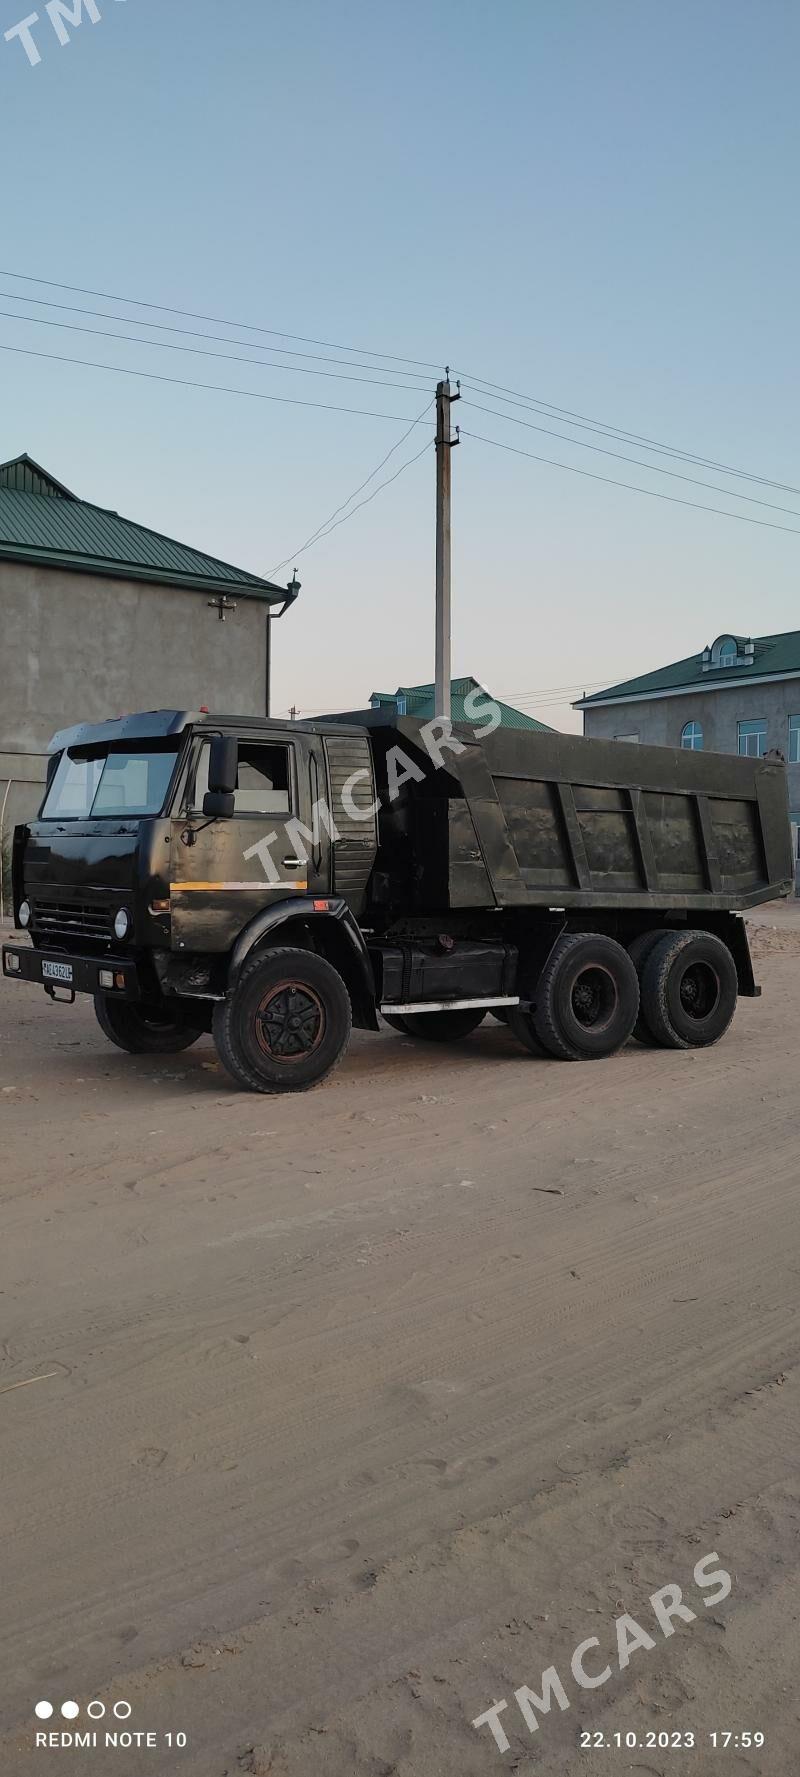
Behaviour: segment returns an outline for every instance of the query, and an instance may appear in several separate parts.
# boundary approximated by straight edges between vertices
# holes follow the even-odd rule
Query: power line
[[[433,403],[433,397],[418,416],[361,484],[354,491],[306,540],[302,545],[268,571],[268,578],[311,547],[329,527],[333,528],[333,522],[357,497],[369,484],[406,440],[419,423],[423,420]]]
[[[665,455],[703,467],[720,471],[783,491],[798,494],[800,490],[796,486],[759,475],[678,447],[634,433],[600,420],[590,421],[589,417],[534,397],[521,396],[513,401],[511,395],[518,392],[510,391],[504,394],[501,386],[485,383],[479,378],[462,376],[464,387],[482,385],[478,392],[488,392],[505,405],[516,406],[539,413],[548,418],[559,418],[579,429],[590,431],[602,436],[610,435],[621,441],[637,444],[653,453]]]
[[[134,326],[173,334],[179,337],[202,339],[231,346],[240,346],[255,352],[268,352],[286,357],[303,359],[347,368],[377,370],[381,366],[365,364],[359,360],[334,358],[320,354],[295,352],[287,348],[263,345],[257,342],[239,339],[230,339],[223,335],[198,330],[172,327],[166,324],[65,304],[0,290],[0,298],[94,318],[117,321],[126,326]],[[421,371],[397,371],[393,374],[402,375],[418,383],[426,381]],[[36,318],[20,315],[12,317],[29,321]],[[158,343],[151,340],[143,343]]]
[[[312,541],[304,547],[309,548],[313,543],[323,540],[329,536],[331,532],[346,522],[365,506],[369,504],[380,493],[389,486],[408,468],[418,461],[423,454],[430,449],[431,441],[427,440],[421,450],[405,462],[370,494],[334,523],[330,524],[327,529],[322,529]]]
[[[606,455],[620,461],[694,485],[770,509],[779,511],[800,518],[800,512],[771,502],[714,484],[709,484],[695,477],[654,464],[650,464],[604,447],[591,444],[581,439],[574,439],[557,431],[520,419],[513,415],[503,414],[462,397],[463,405],[502,420],[566,442],[573,446]]]
[[[229,394],[251,399],[310,409],[355,415],[403,423],[408,422],[410,417],[370,410],[355,409],[335,404],[311,401],[223,385],[215,385],[188,379],[182,379],[122,366],[105,364],[65,355],[48,353],[0,343],[0,351],[26,356],[42,360],[80,366],[184,388]]]
[[[44,317],[21,316],[0,309],[0,317],[23,323],[77,332],[92,337],[109,338],[149,349],[156,349],[206,357],[227,362],[243,363],[261,370],[285,372],[339,380],[409,392],[406,385],[375,378],[355,376],[348,373],[311,369],[304,366],[274,364],[251,358],[244,358],[228,353],[222,354],[195,346],[181,346],[169,341],[136,339],[128,334],[102,329],[89,328]]]
[[[405,423],[410,417],[371,410],[355,409],[337,404],[315,402],[223,385],[208,384],[191,379],[182,379],[122,366],[105,364],[61,354],[54,354],[0,343],[0,351],[44,361],[55,362],[196,390],[234,395],[239,397],[304,408]],[[560,468],[581,476],[671,503],[790,534],[800,534],[800,530],[700,503],[648,489],[529,452],[462,428],[461,435],[490,446],[546,465]]]
[[[607,675],[600,680],[593,681],[583,678],[565,685],[547,686],[538,688],[538,698],[535,692],[526,692],[492,691],[485,684],[481,687],[488,695],[497,701],[517,704],[527,701],[540,701],[542,697],[549,701],[560,701],[556,694],[564,694],[608,687],[613,683],[612,679]]]
[[[537,687],[524,691],[506,692],[500,694],[502,698],[513,697],[520,698],[533,697],[542,693],[550,695],[560,691],[570,691],[577,685],[588,685],[589,681],[582,679],[581,680],[553,686]],[[611,682],[605,678],[591,683],[599,685]]]
[[[551,466],[557,467],[578,475],[675,504],[715,514],[726,518],[792,534],[800,535],[800,529],[758,519],[749,515],[728,512],[723,509],[669,495],[660,491],[644,488],[552,459],[467,431],[462,427],[461,438],[470,437],[487,445]]]
[[[91,296],[161,313],[168,313],[182,318],[202,320],[213,325],[223,325],[260,333],[266,336],[292,339],[297,343],[319,345],[328,349],[357,352],[363,356],[379,358],[396,363],[405,363],[424,370],[440,371],[441,365],[388,353],[377,353],[366,348],[311,338],[240,321],[228,321],[222,318],[133,298],[72,285],[68,283],[34,277],[29,275],[0,269],[0,276],[73,293]]]
[[[562,697],[569,697],[573,692],[605,687],[612,682],[607,676],[599,681],[580,680],[568,685],[543,688],[537,691],[521,692],[504,692],[498,694],[501,701],[519,704],[538,704],[545,700],[557,700]]]
[[[18,315],[0,309],[0,317],[27,324],[78,332],[84,336],[108,338],[142,347],[210,358],[219,361],[241,363],[267,371],[306,375],[398,390],[407,386],[377,378],[356,376],[343,372],[310,368],[306,366],[265,363],[251,357],[243,358],[228,352],[222,354],[196,346],[184,346],[171,341],[138,339],[127,333],[86,327],[45,317]],[[467,400],[466,405],[486,414],[600,454],[704,488],[800,518],[800,514],[789,508],[713,484],[708,484],[694,477],[656,465],[651,465],[604,447],[590,444],[583,440],[570,438],[566,435]]]
[[[503,385],[499,385],[469,372],[462,372],[462,379],[491,394],[505,405],[516,405],[542,413],[549,418],[561,416],[574,427],[613,435],[622,441],[637,444],[652,453],[663,454],[800,496],[799,488],[704,456],[624,429]],[[395,365],[408,364],[416,372],[441,370],[438,364],[392,353],[379,353],[367,348],[303,336],[244,322],[240,322],[131,297],[6,270],[0,276],[69,293],[86,295],[150,311],[257,333],[265,337],[289,339],[301,344],[317,345],[336,352],[352,352]],[[162,329],[159,323],[144,323]],[[253,342],[253,350],[274,348],[260,348]],[[301,355],[286,351],[283,355]],[[33,303],[39,299],[28,298]]]
[[[580,696],[590,691],[590,687],[588,686],[575,687],[571,693],[565,693],[557,697],[534,700],[530,702],[519,702],[518,706],[526,713],[532,713],[536,711],[563,707],[565,705],[571,705]],[[601,690],[608,688],[612,681],[606,681],[603,687],[597,687]]]

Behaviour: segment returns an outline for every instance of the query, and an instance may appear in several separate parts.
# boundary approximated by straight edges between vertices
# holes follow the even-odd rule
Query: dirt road
[[[72,1776],[473,1777],[506,1769],[599,1777],[630,1771],[788,1777],[798,1763],[797,1625],[800,1510],[800,1205],[799,1201],[800,927],[758,932],[763,1000],[743,1003],[726,1041],[706,1054],[630,1050],[613,1062],[576,1068],[527,1058],[494,1023],[448,1051],[386,1035],[359,1038],[329,1085],[298,1101],[249,1098],[230,1086],[206,1040],[180,1058],[130,1060],[106,1045],[87,1005],[54,1009],[36,991],[0,983],[0,1438],[2,1442],[2,1777],[57,1768]],[[46,1751],[35,1733],[109,1728],[156,1735],[156,1748]],[[554,1664],[567,1692],[530,1732],[512,1693]],[[673,1581],[695,1614],[666,1638],[646,1599]],[[731,1576],[730,1596],[707,1609],[692,1569],[711,1550]],[[620,1671],[614,1624],[627,1611],[649,1636]],[[574,1648],[595,1636],[585,1667],[612,1675],[595,1690],[579,1689],[569,1667]],[[501,1699],[508,1752],[470,1721]],[[715,1750],[708,1734],[756,1732],[768,1743]],[[658,1749],[663,1733],[695,1732],[696,1749]],[[54,1702],[51,1721],[35,1720],[38,1699]],[[61,1718],[62,1699],[80,1704],[76,1721]],[[130,1719],[113,1720],[114,1701],[130,1702]],[[90,1699],[110,1713],[90,1723]],[[609,1742],[580,1749],[581,1733]]]

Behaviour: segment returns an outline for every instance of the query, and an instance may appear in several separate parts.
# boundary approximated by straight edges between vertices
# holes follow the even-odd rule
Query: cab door
[[[307,862],[289,827],[293,819],[311,827],[311,737],[294,730],[284,732],[238,734],[238,780],[233,818],[208,819],[202,812],[208,777],[211,732],[195,737],[181,815],[174,821],[171,840],[171,882],[172,946],[174,950],[216,952],[227,950],[252,917],[270,904],[314,891],[322,885],[316,854]]]

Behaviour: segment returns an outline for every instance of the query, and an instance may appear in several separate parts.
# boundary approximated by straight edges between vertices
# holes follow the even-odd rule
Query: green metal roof
[[[373,707],[396,709],[398,698],[405,699],[405,713],[416,718],[432,719],[435,712],[435,684],[418,686],[400,686],[395,693],[373,693],[370,700]],[[492,695],[472,676],[451,680],[451,714],[453,722],[470,723],[476,719],[467,715],[464,707],[466,698],[479,689],[487,698]],[[532,730],[553,733],[552,728],[494,698],[501,712],[501,724],[503,728]]]
[[[286,589],[126,519],[116,513],[77,499],[30,459],[24,456],[0,467],[0,558],[197,590],[229,593],[275,602],[286,599]]]
[[[609,687],[577,701],[573,707],[581,709],[604,703],[664,692],[697,689],[710,690],[747,682],[748,678],[780,677],[800,672],[800,631],[789,632],[748,639],[736,635],[732,631],[723,633],[716,641],[729,637],[737,642],[741,650],[752,641],[753,653],[735,665],[704,665],[704,658],[709,652],[708,648],[664,667]]]
[[[0,465],[0,486],[16,491],[29,492],[74,500],[76,496],[25,453]]]

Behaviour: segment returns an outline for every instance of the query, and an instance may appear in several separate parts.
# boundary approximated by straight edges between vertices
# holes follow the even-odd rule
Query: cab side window
[[[287,815],[291,812],[289,785],[289,748],[277,745],[263,745],[239,742],[238,782],[235,799],[235,814],[254,814]]]
[[[290,750],[287,746],[239,741],[238,783],[235,798],[235,815],[269,815],[288,816],[291,812]],[[204,741],[198,756],[191,811],[201,813],[204,794],[208,787],[209,743]]]

